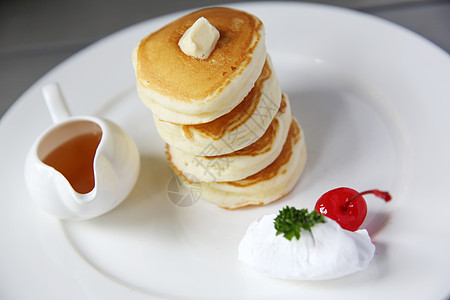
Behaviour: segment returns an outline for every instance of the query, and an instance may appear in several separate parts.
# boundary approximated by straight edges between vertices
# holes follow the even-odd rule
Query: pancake
[[[253,88],[243,101],[230,112],[208,123],[192,125],[184,125],[171,123],[159,120],[156,115],[154,118],[157,129],[163,140],[171,146],[181,149],[182,151],[196,155],[207,156],[215,156],[230,153],[246,147],[253,143],[261,137],[269,126],[274,117],[279,109],[281,101],[281,90],[276,76],[272,69],[270,58],[268,58],[260,75]]]
[[[218,204],[221,208],[234,209],[254,205],[264,205],[280,199],[287,194],[293,189],[304,169],[306,162],[306,148],[303,133],[297,121],[293,118],[289,131],[287,139],[280,154],[274,162],[259,172],[242,180],[227,182],[200,183],[202,199]],[[184,176],[180,176],[181,180],[185,180]]]
[[[228,8],[207,8],[186,15],[154,32],[142,40],[133,53],[133,63],[136,72],[138,93],[142,101],[162,120],[175,123],[188,124],[196,124],[208,122],[231,111],[250,91],[262,70],[266,58],[265,37],[263,24],[257,17],[245,12]],[[178,42],[182,35],[199,17],[205,17],[220,33],[220,37],[213,51],[207,59],[197,59],[183,53],[179,47]]]
[[[283,104],[280,108],[277,114],[262,137],[252,144],[245,148],[228,154],[216,156],[198,156],[190,154],[166,144],[166,153],[169,161],[171,162],[172,168],[183,174],[187,177],[192,174],[198,181],[205,182],[219,182],[240,180],[258,172],[272,163],[279,155],[284,145],[291,125],[292,117],[289,101],[283,97]]]

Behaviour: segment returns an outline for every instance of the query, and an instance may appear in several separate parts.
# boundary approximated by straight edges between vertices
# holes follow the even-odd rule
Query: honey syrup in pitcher
[[[44,157],[43,162],[60,172],[69,182],[75,191],[81,194],[89,193],[93,189],[95,185],[93,163],[96,151],[101,139],[102,133],[97,131],[81,134],[70,139],[57,147]]]

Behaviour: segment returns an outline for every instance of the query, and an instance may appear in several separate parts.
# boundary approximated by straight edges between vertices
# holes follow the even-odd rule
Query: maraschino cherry
[[[365,200],[362,196],[366,194],[373,194],[387,201],[391,200],[391,195],[387,192],[376,190],[369,190],[360,193],[350,188],[345,187],[341,187],[329,191],[321,196],[316,203],[315,208],[318,212],[336,221],[344,229],[351,231],[356,231],[362,224],[367,214],[367,205]]]

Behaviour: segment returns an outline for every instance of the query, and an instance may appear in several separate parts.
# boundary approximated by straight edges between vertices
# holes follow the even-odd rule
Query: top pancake
[[[204,123],[214,119],[228,112],[238,104],[251,89],[262,69],[266,56],[263,23],[256,17],[243,11],[227,8],[208,8],[191,13],[180,18],[167,25],[143,39],[136,50],[133,58],[141,97],[144,103],[148,105],[159,118],[166,121],[180,123],[181,113],[187,117],[182,120],[186,124]],[[178,41],[186,30],[200,17],[204,17],[221,33],[215,48],[209,57],[203,60],[194,58],[183,53],[178,45]]]

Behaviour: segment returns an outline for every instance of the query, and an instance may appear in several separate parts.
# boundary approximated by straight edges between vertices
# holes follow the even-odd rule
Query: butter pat
[[[179,41],[178,44],[181,50],[187,55],[200,59],[204,59],[208,58],[212,51],[213,51],[220,36],[219,31],[212,25],[209,22],[206,18],[200,17],[191,27],[187,29]]]

